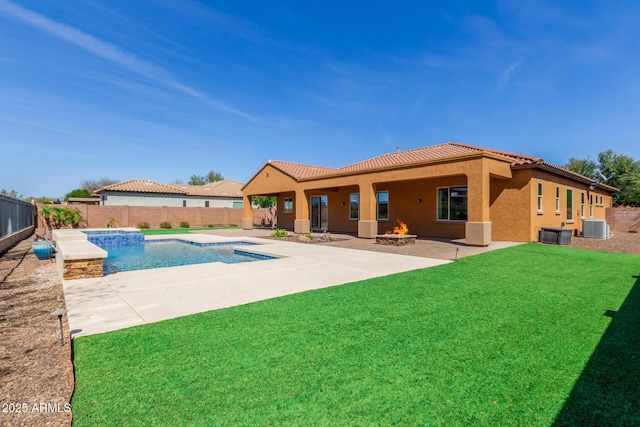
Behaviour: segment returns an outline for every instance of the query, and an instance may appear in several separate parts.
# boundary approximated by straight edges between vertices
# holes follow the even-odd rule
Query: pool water
[[[247,242],[231,242],[234,244],[214,244],[202,245],[172,240],[174,241],[155,241],[137,245],[110,247],[108,251],[108,257],[104,259],[103,269],[104,275],[125,271],[129,271],[216,262],[221,262],[229,264],[240,263],[274,258],[264,255],[255,254],[234,248],[235,245],[252,244]]]

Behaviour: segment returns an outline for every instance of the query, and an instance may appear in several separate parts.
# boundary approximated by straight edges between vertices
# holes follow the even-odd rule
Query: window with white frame
[[[350,220],[358,220],[359,218],[359,194],[357,193],[352,193],[351,195],[350,193],[349,210],[349,216]]]
[[[283,200],[284,205],[283,208],[283,213],[293,213],[293,198],[291,197],[285,197]]]
[[[389,220],[389,195],[388,191],[376,192],[377,217],[378,220]]]
[[[467,186],[463,187],[452,187],[438,188],[437,213],[437,219],[441,221],[467,221]]]
[[[590,209],[590,218],[593,218],[594,213],[593,202],[593,194],[589,195]]]
[[[585,194],[583,191],[581,194],[581,208],[580,210],[581,214],[581,218],[584,218],[585,216]]]
[[[542,213],[543,211],[543,184],[542,182],[538,182],[537,187],[537,207],[538,213]]]
[[[560,187],[556,187],[556,214],[560,214],[561,213],[560,208],[561,208],[560,199]]]
[[[573,206],[573,190],[567,188],[566,193],[566,216],[567,222],[573,222],[574,217]]]

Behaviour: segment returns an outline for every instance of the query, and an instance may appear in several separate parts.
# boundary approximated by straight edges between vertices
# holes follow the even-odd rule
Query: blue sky
[[[338,167],[389,152],[452,141],[539,156],[552,163],[564,165],[570,157],[595,157],[606,148],[640,159],[640,3],[636,1],[421,1],[344,1],[231,1],[199,2],[187,0],[95,1],[0,1],[0,187],[29,196],[62,196],[88,179],[149,179],[166,183],[215,170],[230,179],[246,182],[269,158]]]

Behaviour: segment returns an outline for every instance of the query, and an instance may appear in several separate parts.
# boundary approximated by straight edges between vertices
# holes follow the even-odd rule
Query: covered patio
[[[338,169],[276,161],[266,163],[243,188],[244,210],[242,227],[252,229],[251,196],[277,196],[278,226],[299,233],[327,230],[331,232],[354,233],[361,238],[370,239],[391,229],[399,219],[408,224],[410,232],[419,236],[463,239],[467,245],[484,246],[491,244],[491,181],[512,179],[511,165],[514,160],[499,154],[483,151],[457,150],[448,145],[445,150],[425,159],[411,158],[411,151],[390,154]]]

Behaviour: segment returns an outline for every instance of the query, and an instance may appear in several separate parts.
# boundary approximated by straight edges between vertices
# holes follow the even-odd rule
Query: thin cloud
[[[182,93],[196,98],[216,109],[256,122],[255,118],[224,103],[214,99],[178,81],[167,72],[151,63],[138,58],[110,43],[106,42],[72,27],[51,20],[46,17],[23,8],[10,2],[0,0],[0,12],[20,21],[31,25],[58,38],[82,48],[100,57],[142,76]]]
[[[518,61],[511,64],[507,69],[503,71],[497,86],[498,90],[501,90],[506,87],[514,74],[522,64],[523,60],[522,59]]]

